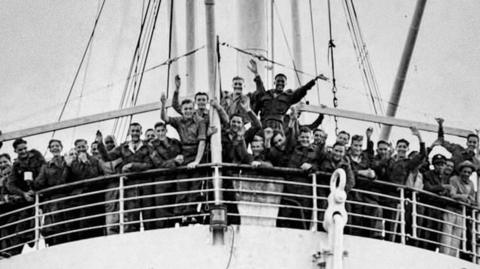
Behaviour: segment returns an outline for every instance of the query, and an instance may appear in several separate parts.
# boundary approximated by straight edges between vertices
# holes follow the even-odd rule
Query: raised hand
[[[251,110],[250,105],[250,98],[247,96],[243,96],[240,102],[240,106],[247,112]]]
[[[313,79],[317,80],[320,79],[326,81],[329,79],[322,74],[319,75],[318,75]]]
[[[440,117],[436,118],[435,117],[435,121],[440,125],[443,125],[444,121],[444,119]]]
[[[95,141],[98,143],[103,143],[103,136],[100,130],[97,130],[96,135]]]
[[[418,129],[414,126],[411,126],[410,129],[412,133],[412,135],[419,137],[420,137],[420,133]]]
[[[373,133],[373,129],[372,127],[368,127],[366,130],[366,136],[369,141]]]
[[[215,126],[209,126],[207,132],[207,137],[212,135],[218,132],[218,128]]]
[[[220,106],[218,100],[216,98],[212,98],[210,101],[210,105],[215,108],[221,107]]]
[[[180,90],[179,89],[181,85],[181,79],[179,75],[177,74],[175,77],[175,84],[176,90]]]
[[[161,99],[160,98],[162,105],[165,105],[166,103],[166,99],[167,101],[166,95],[163,93],[162,92]]]
[[[246,67],[255,75],[258,75],[258,71],[256,61],[253,59],[252,59],[249,61],[250,65]]]

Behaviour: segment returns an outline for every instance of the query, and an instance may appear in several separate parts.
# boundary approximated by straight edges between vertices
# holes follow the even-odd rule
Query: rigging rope
[[[146,62],[147,62],[150,51],[152,41],[156,26],[156,24],[158,17],[160,7],[161,3],[161,0],[160,0],[156,10],[155,13],[155,17],[153,23],[153,27],[152,27],[147,47],[146,52],[142,66],[142,71],[141,71],[139,80],[138,84],[138,88],[136,96],[134,97],[134,101],[133,106],[137,105],[138,98],[140,91],[141,85],[143,81],[144,72],[146,67]],[[131,115],[130,118],[130,122],[131,124],[132,117]]]
[[[129,87],[131,75],[135,64],[138,52],[140,48],[142,37],[143,32],[147,18],[147,15],[150,9],[151,0],[149,0],[146,10],[146,15],[144,16],[143,10],[142,12],[142,16],[143,18],[142,23],[140,28],[140,32],[138,37],[132,60],[128,72],[129,76],[128,76],[124,86],[124,91],[123,89],[122,95],[119,106],[119,109],[123,108]],[[112,134],[116,134],[117,130],[118,130],[120,118],[116,118],[114,121],[113,127]]]
[[[137,103],[141,88],[141,85],[143,81],[144,72],[150,51],[152,41],[155,30],[158,17],[159,11],[161,4],[161,0],[159,0],[156,8],[156,10],[154,6],[152,16],[154,19],[150,21],[151,29],[147,33],[146,39],[148,40],[146,44],[146,50],[144,46],[145,53],[144,51],[143,55],[143,59],[136,65],[140,65],[141,70],[140,75],[136,77],[135,82],[133,88],[134,90],[132,94],[132,100],[130,106],[134,107]],[[123,131],[126,132],[132,122],[133,116],[134,115],[130,115],[129,118],[128,124],[124,127]],[[123,138],[123,133],[122,136]]]
[[[57,120],[57,122],[61,120],[65,111],[67,105],[70,99],[72,92],[80,72],[81,68],[92,43],[96,30],[98,23],[99,20],[103,11],[106,0],[103,0],[103,1],[97,14],[92,31],[88,40],[87,45],[84,51],[80,62],[75,73],[74,78],[71,85],[65,101],[63,104],[61,111]],[[52,139],[55,135],[55,131],[53,131],[51,137]]]
[[[353,1],[351,0],[344,0],[343,2],[344,11],[353,46],[357,54],[357,61],[362,74],[362,81],[373,108],[375,114],[384,114],[384,109],[382,103],[375,102],[380,98],[380,94],[378,84],[376,80],[372,65],[369,58],[369,54],[367,49],[366,42],[364,41],[358,18]]]
[[[315,44],[315,35],[313,19],[312,5],[312,1],[310,0],[309,1],[310,20],[311,26],[312,44],[314,56],[314,61],[315,73],[318,74],[317,56]],[[318,103],[320,106],[320,90],[319,85],[320,84],[316,83],[317,93]]]
[[[332,84],[333,104],[336,109],[338,106],[337,90],[335,74],[334,52],[335,45],[333,39],[332,29],[331,10],[331,5],[330,0],[328,0],[328,15],[329,35],[330,39],[328,43],[328,48],[330,59],[331,66],[332,80],[331,78]],[[338,120],[336,116],[334,116],[335,128],[335,134],[338,134]]]
[[[234,46],[226,42],[221,42],[220,45],[233,49],[239,52],[252,57],[253,58],[255,58],[260,61],[264,61],[272,64],[277,65],[282,67],[296,72],[302,74],[307,75],[312,77],[316,77],[316,75],[303,71],[299,69],[293,68],[284,64],[277,62],[266,57],[262,55],[253,53],[254,52],[247,51],[243,49]],[[321,79],[327,81],[329,81],[328,80],[327,76]]]

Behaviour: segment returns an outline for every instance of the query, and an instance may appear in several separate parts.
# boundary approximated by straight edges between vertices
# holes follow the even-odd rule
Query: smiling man
[[[263,127],[271,127],[275,130],[283,131],[284,117],[290,106],[300,101],[315,84],[317,79],[324,77],[322,76],[318,76],[308,82],[308,83],[293,91],[284,91],[287,80],[286,75],[280,73],[275,76],[274,81],[274,89],[266,91],[261,78],[258,73],[256,62],[252,59],[248,68],[255,76],[254,80],[256,84],[256,91],[252,94],[253,108],[256,113],[260,112],[260,116]]]

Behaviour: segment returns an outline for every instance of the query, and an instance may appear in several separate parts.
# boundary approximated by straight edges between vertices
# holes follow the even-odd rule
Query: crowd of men
[[[372,140],[373,129],[366,129],[365,136],[358,134],[352,136],[346,131],[339,132],[333,145],[326,145],[328,134],[320,128],[323,118],[321,113],[313,123],[306,125],[299,122],[300,112],[297,106],[321,76],[317,77],[295,90],[284,89],[288,78],[283,74],[276,74],[273,89],[266,90],[253,59],[248,67],[254,77],[256,91],[244,94],[244,78],[234,77],[232,81],[233,92],[222,92],[221,100],[211,99],[205,92],[198,92],[193,99],[179,100],[181,78],[176,76],[172,107],[180,116],[170,116],[167,110],[165,94],[161,99],[161,121],[145,131],[139,123],[131,123],[129,127],[129,140],[117,145],[113,135],[104,137],[99,130],[90,146],[86,139],[75,140],[73,149],[63,156],[63,143],[55,138],[49,141],[48,148],[53,157],[47,161],[39,151],[27,148],[27,141],[19,137],[12,144],[17,157],[13,160],[8,154],[0,154],[0,215],[33,203],[35,192],[63,184],[78,182],[104,175],[145,171],[154,168],[197,167],[200,163],[209,163],[209,137],[217,132],[221,133],[223,163],[249,164],[253,167],[286,167],[297,168],[309,173],[318,171],[331,172],[342,167],[347,174],[346,191],[353,202],[349,211],[374,218],[353,217],[350,222],[355,226],[369,227],[368,232],[351,230],[355,234],[388,239],[396,232],[394,219],[398,219],[397,210],[381,210],[386,207],[397,209],[398,201],[394,199],[384,199],[371,193],[350,192],[354,188],[398,197],[398,190],[372,183],[376,181],[384,181],[423,190],[471,204],[476,204],[474,188],[469,178],[478,169],[479,161],[476,155],[479,139],[476,134],[468,135],[466,147],[450,143],[443,138],[443,119],[437,119],[439,127],[438,139],[431,146],[443,146],[452,153],[451,159],[437,153],[429,164],[428,149],[418,130],[412,126],[412,134],[418,138],[418,150],[410,152],[410,142],[402,138],[394,144],[381,140],[375,144]],[[67,190],[44,192],[41,201],[52,201],[41,206],[45,218],[43,223],[42,234],[50,245],[102,234],[118,234],[118,180],[109,180],[106,185],[76,184]],[[131,185],[155,182],[173,178],[202,177],[201,173],[176,172],[168,177],[148,178],[131,176],[125,183],[125,232],[139,230],[140,213],[134,209],[171,204],[182,205],[141,211],[146,230],[172,226],[172,222],[165,220],[176,215],[181,223],[194,223],[200,221],[195,216],[201,209],[195,204],[203,199],[200,192],[202,181],[180,180],[176,183],[151,185],[139,188],[127,188]],[[419,225],[431,228],[419,231],[419,236],[430,242],[421,246],[432,249],[439,247],[442,252],[455,255],[463,230],[458,228],[463,219],[456,214],[449,214],[426,207],[420,213],[428,217],[419,220]],[[21,232],[32,228],[33,221],[21,221],[14,225],[7,224],[33,215],[33,208],[0,218],[0,234],[8,238],[0,241],[0,250],[33,240],[33,232]],[[280,209],[278,227],[309,228],[305,225],[311,218],[311,210],[299,210],[286,206]],[[304,185],[286,184],[282,192],[292,194],[311,195],[312,190]],[[312,199],[288,197],[281,204],[312,208]],[[86,198],[80,194],[101,189],[109,191],[88,197],[89,202],[102,205],[72,210],[61,210],[81,206]],[[420,195],[421,203],[450,207],[452,212],[459,212],[458,204],[441,204],[435,199]],[[222,126],[212,126],[209,121],[209,106],[218,112]],[[293,183],[311,183],[310,178],[296,175],[283,178]],[[140,196],[149,196],[177,191],[175,197],[159,196],[152,198],[133,199]],[[178,132],[178,139],[167,136],[167,124]],[[9,249],[9,255],[19,253],[20,247]],[[59,236],[49,236],[72,230],[79,231]],[[87,217],[104,212],[105,218]],[[290,218],[305,220],[294,222],[284,220]],[[320,191],[319,196],[327,196],[326,191]],[[381,218],[393,220],[384,224]],[[77,194],[75,200],[65,198]],[[385,235],[383,225],[389,226]],[[67,221],[82,217],[81,221]],[[328,184],[323,178],[319,184]],[[442,224],[434,219],[449,222]],[[98,226],[106,229],[94,229]]]

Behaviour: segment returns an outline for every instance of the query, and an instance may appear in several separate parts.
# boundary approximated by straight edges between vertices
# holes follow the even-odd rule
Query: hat
[[[458,171],[460,171],[464,168],[466,167],[470,167],[474,172],[476,168],[475,166],[472,162],[468,161],[464,161],[460,163],[457,167]]]
[[[432,164],[444,164],[446,161],[447,160],[446,157],[440,154],[437,154],[433,156],[432,160]]]

